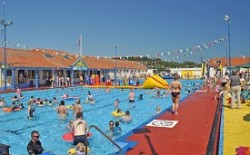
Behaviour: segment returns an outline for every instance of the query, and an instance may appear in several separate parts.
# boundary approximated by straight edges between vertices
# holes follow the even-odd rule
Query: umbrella
[[[250,62],[247,63],[242,65],[237,66],[237,67],[244,68],[250,68]]]

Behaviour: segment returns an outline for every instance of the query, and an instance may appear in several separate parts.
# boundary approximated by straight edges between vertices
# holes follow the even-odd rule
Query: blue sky
[[[78,40],[82,32],[83,38],[83,54],[97,56],[114,56],[114,45],[117,45],[117,56],[123,56],[148,55],[156,55],[160,53],[172,52],[178,50],[189,48],[218,39],[227,35],[227,22],[224,21],[224,14],[230,15],[231,22],[230,27],[231,31],[231,53],[232,57],[245,56],[250,56],[250,19],[250,0],[145,0],[61,0],[6,0],[5,13],[5,20],[11,20],[15,23],[11,26],[7,27],[7,33],[8,47],[16,48],[20,45],[25,45],[31,48],[40,48],[60,50],[75,53],[79,52]],[[200,61],[201,57],[208,59],[212,57],[224,57],[228,56],[228,39],[226,41],[201,51],[193,53],[184,57],[183,53],[166,55],[161,58],[168,61],[174,56],[174,61]],[[2,17],[3,7],[0,7]],[[176,59],[176,55],[181,56]]]

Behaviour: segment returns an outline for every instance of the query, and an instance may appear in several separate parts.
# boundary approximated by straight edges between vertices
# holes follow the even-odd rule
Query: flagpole
[[[80,36],[80,43],[79,41],[80,46],[80,50],[81,62],[82,60],[82,55],[83,57],[82,52],[82,33]]]

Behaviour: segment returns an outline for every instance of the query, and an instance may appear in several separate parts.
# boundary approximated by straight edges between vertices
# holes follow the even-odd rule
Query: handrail
[[[119,149],[120,154],[123,154],[121,147],[117,144],[111,139],[102,131],[96,126],[94,125],[90,125],[88,128],[86,133],[89,133],[90,129],[93,128],[94,128],[98,131],[112,143]],[[86,140],[85,143],[86,149],[88,144]],[[87,149],[86,150],[86,155],[88,154]]]

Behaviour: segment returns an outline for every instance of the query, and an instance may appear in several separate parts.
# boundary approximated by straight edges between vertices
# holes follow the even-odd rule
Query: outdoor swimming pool
[[[7,113],[0,111],[0,143],[6,144],[11,146],[10,153],[14,155],[26,155],[27,153],[26,147],[30,139],[30,134],[32,130],[38,130],[40,133],[40,140],[45,150],[50,151],[58,155],[67,155],[67,151],[71,148],[71,143],[62,140],[62,135],[70,131],[66,127],[69,121],[73,119],[72,111],[69,110],[69,114],[66,121],[59,120],[56,111],[55,112],[56,105],[52,106],[53,107],[47,106],[41,107],[35,106],[35,116],[32,120],[27,119],[27,103],[31,96],[39,98],[51,100],[55,96],[59,102],[61,100],[61,96],[66,92],[71,96],[78,96],[80,97],[83,108],[84,119],[87,121],[88,125],[95,125],[103,131],[107,131],[108,127],[108,121],[117,119],[110,114],[114,109],[113,103],[117,97],[120,101],[119,108],[123,111],[130,110],[133,121],[128,124],[120,123],[120,127],[122,128],[122,132],[121,136],[127,133],[149,119],[156,115],[156,107],[160,106],[162,110],[169,108],[172,104],[170,95],[164,98],[155,98],[156,91],[152,90],[144,90],[140,89],[134,90],[137,97],[141,94],[143,94],[143,100],[139,101],[137,100],[132,105],[128,103],[128,99],[129,89],[110,89],[110,93],[106,93],[104,89],[95,89],[79,87],[69,88],[63,89],[57,88],[40,91],[29,91],[23,92],[23,96],[25,97],[22,102],[26,108],[17,112]],[[90,155],[109,155],[114,154],[114,147],[107,139],[94,129],[91,130],[93,136],[89,139]],[[181,98],[185,98],[190,94],[184,93],[186,87],[191,90],[195,87],[195,83],[201,83],[201,80],[182,80],[183,88]],[[92,105],[84,103],[88,91],[90,90],[96,101],[96,104]],[[4,97],[8,104],[6,105],[11,105],[11,98],[17,94],[15,93],[9,93],[5,94],[1,94],[0,97]],[[66,100],[66,105],[74,104],[75,100]],[[169,79],[168,83],[172,82]],[[165,92],[162,89],[161,93]]]

